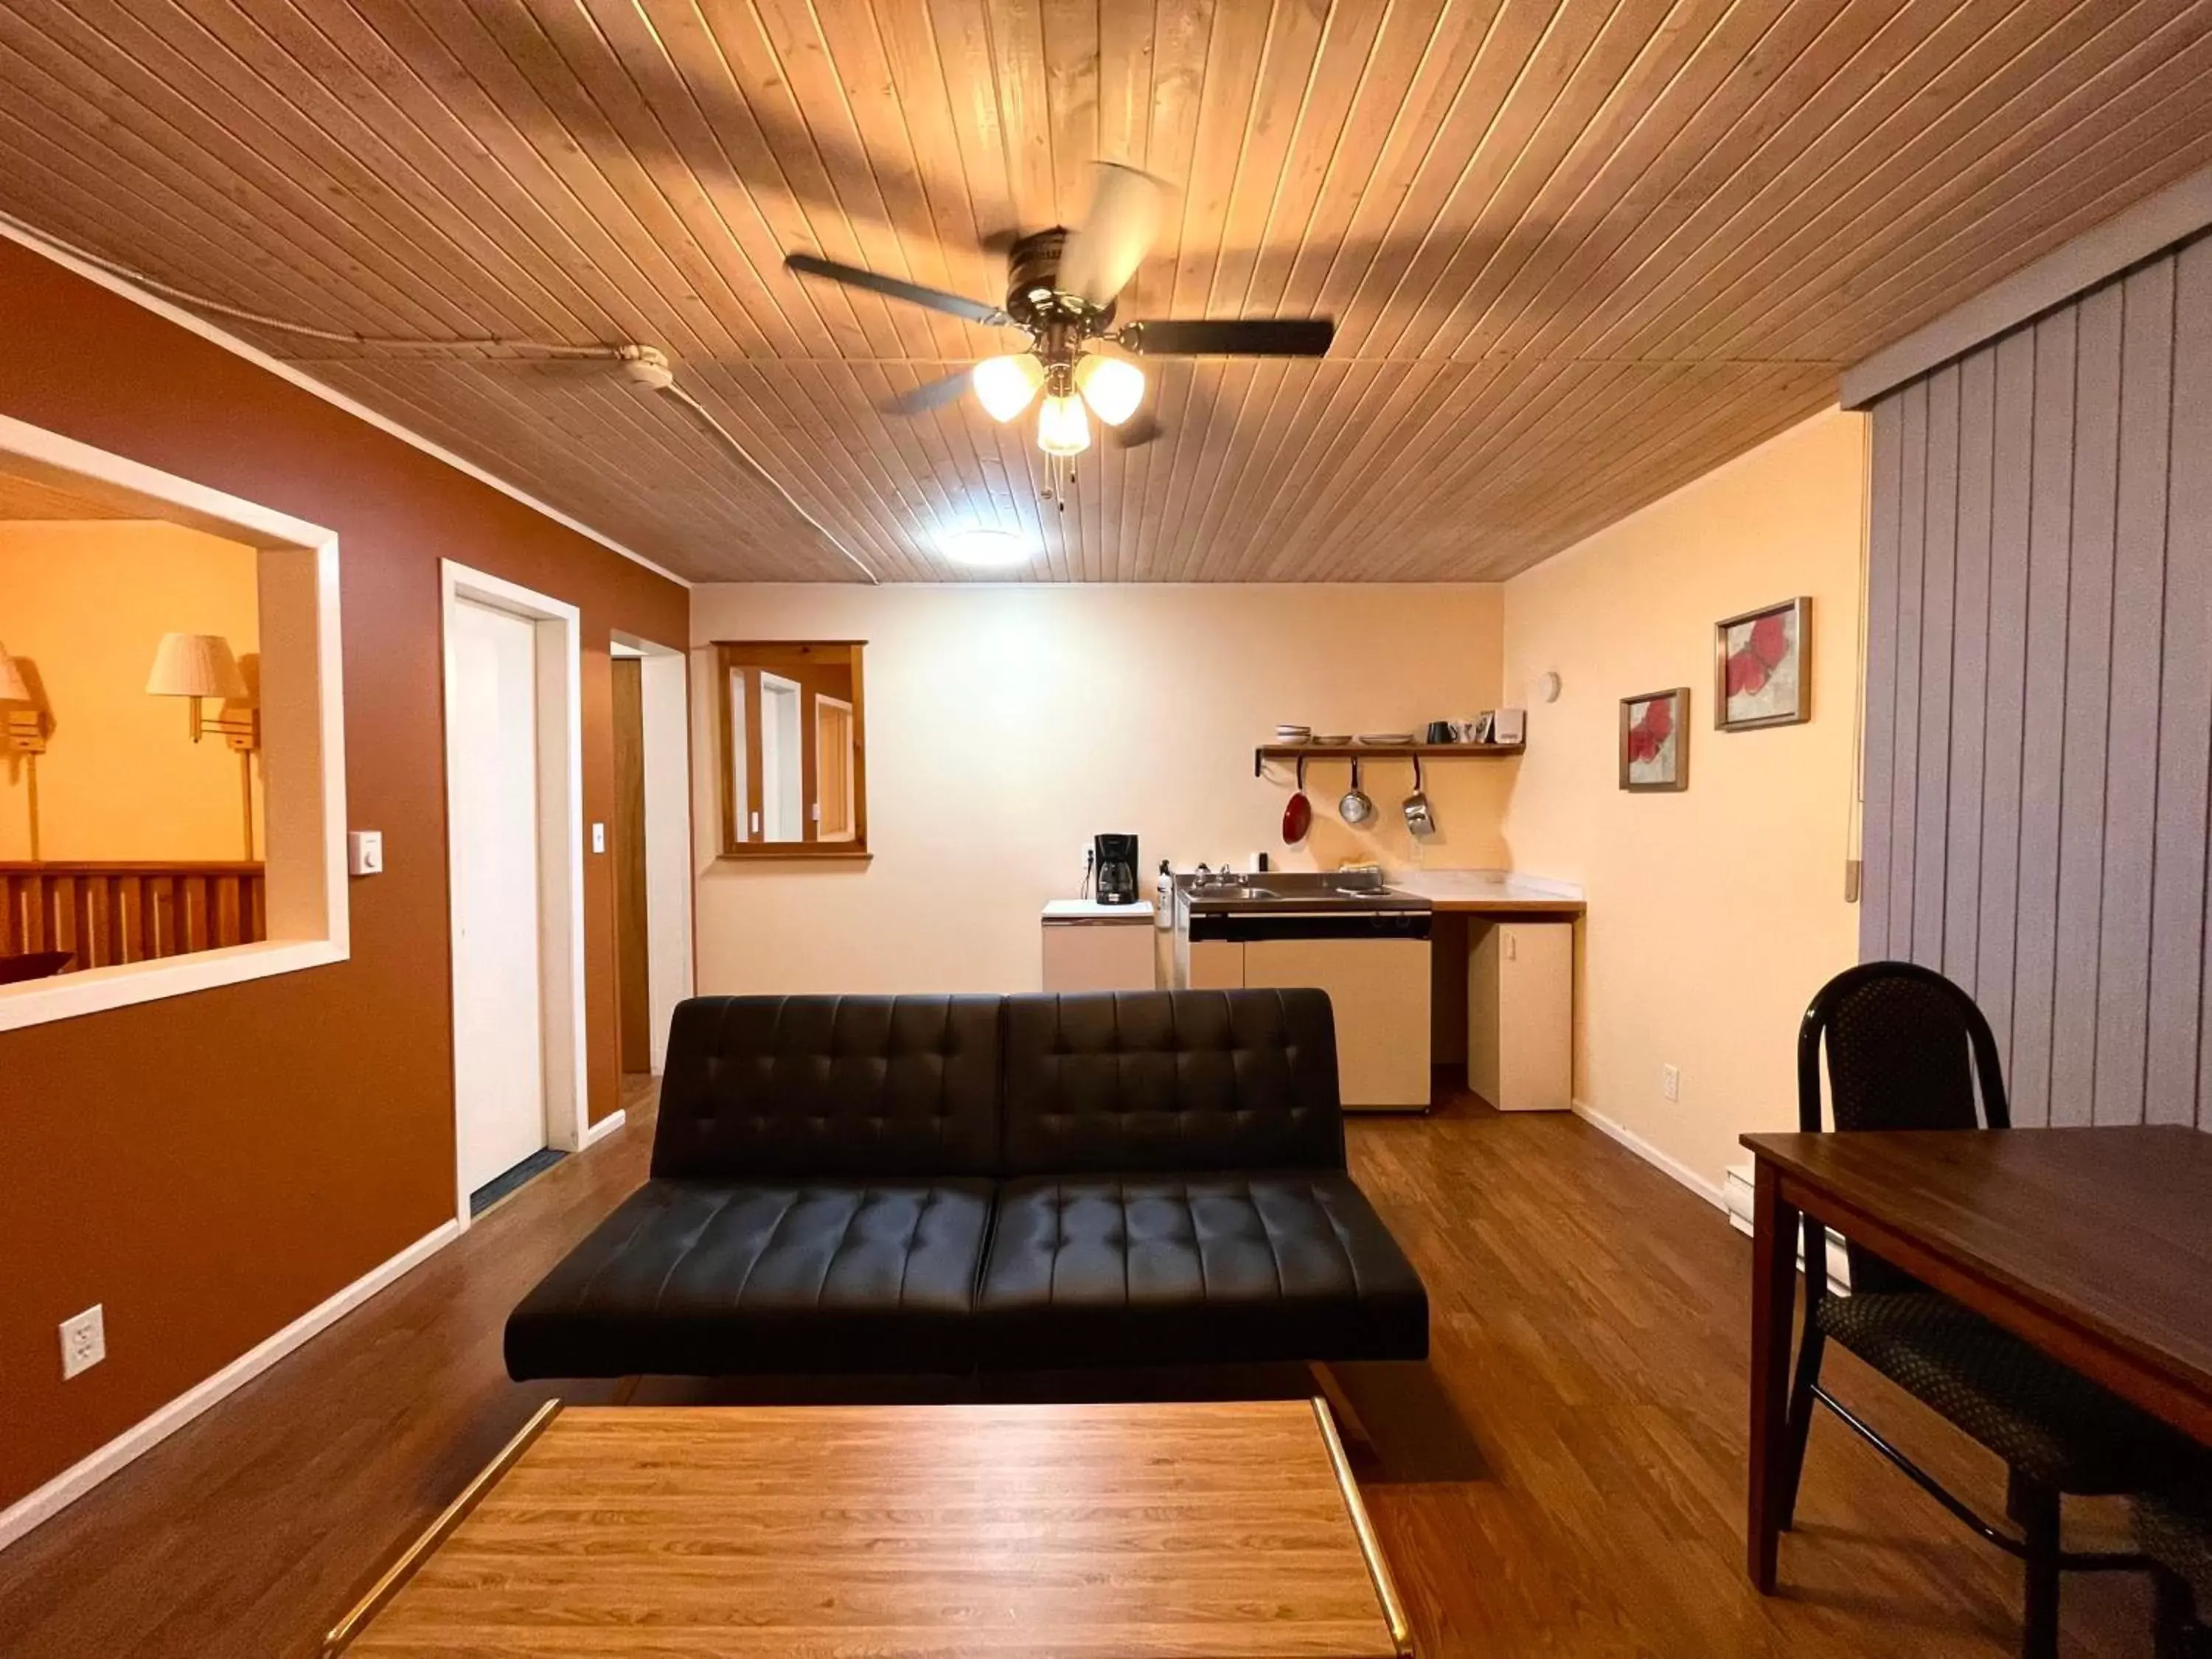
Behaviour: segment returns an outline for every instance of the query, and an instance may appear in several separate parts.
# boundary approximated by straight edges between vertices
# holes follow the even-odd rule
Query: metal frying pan
[[[1402,804],[1401,810],[1409,832],[1417,836],[1426,836],[1435,832],[1436,824],[1423,785],[1420,757],[1413,757],[1414,789]]]
[[[1340,817],[1347,825],[1359,825],[1370,820],[1375,813],[1374,803],[1360,786],[1360,761],[1356,756],[1352,761],[1352,781],[1350,788],[1339,802]]]
[[[1304,792],[1305,757],[1301,755],[1297,763],[1297,788],[1287,803],[1283,815],[1282,826],[1283,839],[1286,846],[1294,846],[1304,841],[1310,829],[1312,817],[1312,805]]]

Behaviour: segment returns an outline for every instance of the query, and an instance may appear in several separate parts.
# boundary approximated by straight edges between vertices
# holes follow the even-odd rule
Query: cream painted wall
[[[1505,685],[1519,690],[1549,669],[1565,682],[1559,702],[1530,708],[1528,743],[1502,823],[1514,868],[1583,884],[1589,906],[1577,953],[1576,1098],[1716,1189],[1744,1131],[1795,1127],[1794,1046],[1797,1020],[1818,986],[1856,958],[1856,908],[1843,898],[1856,771],[1855,713],[1864,466],[1863,418],[1833,411],[1815,418],[1504,585]],[[1813,718],[1806,724],[1731,735],[1712,729],[1713,624],[1718,618],[1801,593],[1813,596]],[[1690,787],[1681,793],[1630,794],[1617,788],[1618,698],[1677,684],[1691,686]],[[1681,1071],[1680,1103],[1662,1099],[1660,1071],[1670,1062]]]
[[[168,631],[222,634],[241,659],[258,650],[257,554],[252,548],[179,526],[151,521],[0,522],[0,644],[35,667],[52,720],[47,752],[37,759],[41,856],[47,860],[236,860],[245,856],[240,757],[219,735],[190,742],[185,702],[143,691],[159,639]],[[0,860],[30,858],[28,769],[21,755],[0,755]],[[256,850],[261,851],[261,780],[255,765]]]
[[[863,639],[871,863],[743,865],[713,859],[719,808],[712,763],[696,768],[698,983],[702,993],[1036,989],[1040,979],[1039,910],[1048,898],[1075,894],[1092,833],[1129,830],[1139,834],[1146,896],[1161,857],[1182,868],[1269,851],[1283,867],[1332,866],[1348,859],[1478,867],[1502,861],[1498,822],[1516,760],[1466,759],[1429,767],[1425,783],[1443,833],[1417,847],[1397,814],[1412,778],[1406,763],[1371,764],[1364,781],[1381,810],[1379,833],[1358,835],[1340,823],[1334,805],[1349,782],[1343,762],[1310,768],[1316,825],[1304,849],[1286,852],[1279,834],[1289,776],[1252,777],[1251,749],[1285,720],[1356,732],[1404,728],[1435,718],[1466,718],[1498,702],[1501,599],[1497,586],[708,586],[693,590],[693,640]],[[714,755],[712,653],[694,652],[695,753]]]

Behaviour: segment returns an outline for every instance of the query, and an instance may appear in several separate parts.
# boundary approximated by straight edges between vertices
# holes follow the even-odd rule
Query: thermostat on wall
[[[348,839],[348,866],[350,876],[365,876],[382,873],[384,867],[382,837],[379,830],[349,831]]]

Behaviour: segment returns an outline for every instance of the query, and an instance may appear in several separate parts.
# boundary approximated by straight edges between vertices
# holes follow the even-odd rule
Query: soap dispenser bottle
[[[1156,927],[1164,930],[1171,930],[1173,927],[1174,897],[1174,883],[1169,861],[1164,859],[1160,861],[1156,884],[1155,917]]]

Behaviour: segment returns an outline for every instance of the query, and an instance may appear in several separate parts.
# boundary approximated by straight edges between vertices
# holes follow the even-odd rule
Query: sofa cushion
[[[1018,995],[1006,999],[1005,1157],[1013,1175],[1344,1167],[1333,1018],[1327,994],[1315,989],[1203,992]]]
[[[997,1168],[1000,999],[996,996],[698,997],[680,1004],[673,1018],[651,1167],[654,1176],[687,1178],[988,1176]]]
[[[1427,1300],[1419,1279],[1360,1190],[1339,1170],[1019,1178],[1001,1187],[980,1301],[985,1363],[1042,1367],[1324,1359],[1419,1358],[1427,1353]]]
[[[507,1364],[512,1377],[834,1372],[848,1370],[963,1371],[973,1364],[970,1316],[991,1206],[992,1186],[981,1180],[787,1182],[708,1182],[653,1179],[625,1201],[535,1288],[507,1321]]]

